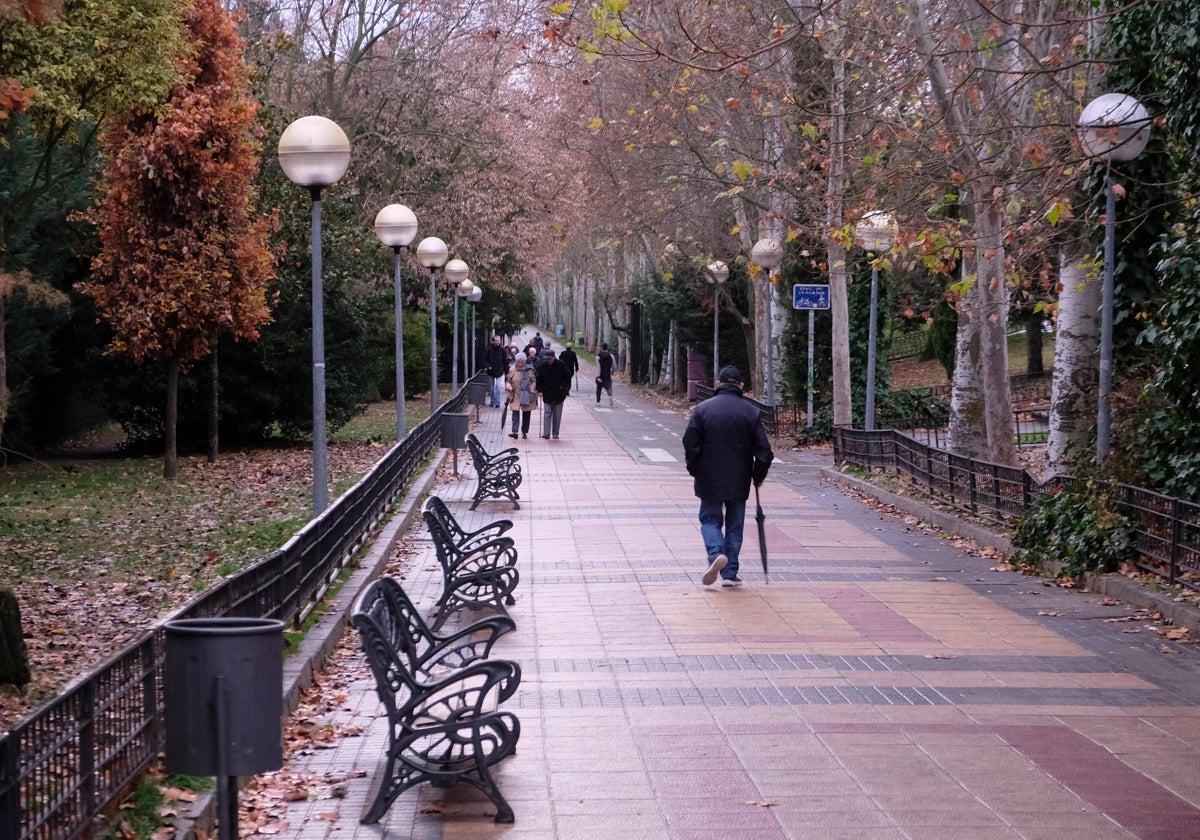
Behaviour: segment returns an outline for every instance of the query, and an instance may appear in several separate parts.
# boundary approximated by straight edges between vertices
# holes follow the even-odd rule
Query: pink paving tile
[[[827,606],[868,639],[879,642],[934,642],[933,638],[869,592],[857,587],[843,587],[823,588],[814,588],[814,594]]]
[[[1200,810],[1125,763],[1096,743],[1065,727],[999,726],[994,730],[1009,743],[1046,772],[1081,798],[1094,805],[1141,840],[1179,840],[1200,837]]]

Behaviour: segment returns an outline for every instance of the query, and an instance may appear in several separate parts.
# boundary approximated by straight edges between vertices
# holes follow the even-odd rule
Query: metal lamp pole
[[[710,276],[710,281],[714,286],[713,354],[713,377],[714,387],[719,377],[719,315],[720,293],[721,286],[729,276],[728,266],[722,261],[715,261],[707,266],[707,270]]]
[[[871,281],[868,335],[868,352],[864,428],[867,432],[874,430],[875,414],[878,313],[878,262],[874,256],[890,248],[894,237],[894,224],[891,216],[885,212],[876,211],[865,214],[856,227],[856,239],[863,248],[872,255],[872,277]]]
[[[455,295],[463,300],[462,361],[464,387],[470,376],[471,372],[468,351],[468,333],[466,305],[474,286],[471,280],[465,279],[458,285]]]
[[[337,182],[347,171],[350,160],[350,144],[344,132],[336,123],[324,117],[306,116],[291,123],[283,132],[278,143],[278,158],[285,175],[294,183],[308,188],[312,199],[311,235],[312,271],[312,355],[313,423],[313,502],[314,516],[319,516],[328,505],[327,434],[325,415],[325,357],[323,319],[321,200],[322,189]]]
[[[471,363],[471,368],[473,373],[478,371],[477,358],[477,348],[480,342],[477,332],[476,318],[477,304],[481,299],[482,295],[482,288],[473,284],[473,288],[467,300],[471,303],[472,322]]]
[[[403,439],[407,432],[403,348],[402,293],[400,252],[409,246],[416,234],[418,225],[416,216],[409,208],[400,204],[391,204],[380,210],[375,219],[375,232],[382,243],[393,249],[394,277],[395,359],[397,441]]]
[[[768,405],[774,406],[773,302],[775,273],[782,261],[782,246],[778,241],[762,237],[752,248],[750,258],[752,263],[768,270],[767,309],[767,324],[766,361],[767,365],[766,400]]]
[[[446,263],[443,272],[447,280],[451,282],[454,299],[454,312],[451,338],[452,352],[452,374],[451,391],[452,395],[458,392],[459,345],[458,340],[458,301],[463,295],[460,288],[461,283],[468,282],[469,267],[467,263],[460,259],[453,259]]]
[[[437,317],[436,277],[438,269],[445,264],[448,254],[446,243],[438,237],[426,237],[417,246],[417,261],[430,272],[430,333],[431,343],[430,347],[431,357],[431,414],[436,411],[438,398],[437,343],[436,329]]]
[[[1086,106],[1080,116],[1080,142],[1085,154],[1104,162],[1107,168],[1105,179],[1106,198],[1098,402],[1096,457],[1098,463],[1107,459],[1111,448],[1111,405],[1110,398],[1113,375],[1113,346],[1116,195],[1113,182],[1112,161],[1129,161],[1135,159],[1148,145],[1150,122],[1148,112],[1135,98],[1122,94],[1109,93],[1100,95]]]

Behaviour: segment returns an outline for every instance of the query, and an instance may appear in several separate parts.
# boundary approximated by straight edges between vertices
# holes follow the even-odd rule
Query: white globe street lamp
[[[719,375],[719,316],[720,294],[721,285],[725,282],[729,274],[728,266],[722,261],[715,261],[706,267],[710,282],[714,284],[714,315],[713,338],[713,382],[715,388]]]
[[[768,405],[774,406],[774,368],[773,301],[776,270],[782,263],[782,246],[778,241],[762,237],[752,248],[750,258],[752,263],[768,270],[767,309],[767,341],[766,401]]]
[[[1099,372],[1096,459],[1100,463],[1109,456],[1111,445],[1111,407],[1110,398],[1113,375],[1113,341],[1116,196],[1112,176],[1112,161],[1131,161],[1142,153],[1149,141],[1150,118],[1146,110],[1135,98],[1123,94],[1110,93],[1100,95],[1086,106],[1080,116],[1080,143],[1086,155],[1104,162],[1106,166],[1106,197],[1100,358]]]
[[[452,395],[457,393],[458,371],[459,366],[458,343],[458,318],[459,298],[463,296],[459,286],[463,283],[468,283],[469,265],[461,259],[453,259],[446,263],[444,270],[444,274],[447,280],[451,282],[454,295],[454,312],[451,338],[452,346],[452,384],[451,391]]]
[[[313,498],[314,514],[318,516],[328,507],[327,435],[325,415],[325,361],[323,319],[321,204],[321,190],[339,181],[348,169],[350,158],[350,144],[344,131],[334,122],[321,116],[306,116],[291,123],[281,135],[277,151],[279,163],[285,175],[294,183],[308,188],[312,201],[311,224],[313,431]]]
[[[397,440],[402,440],[406,433],[406,413],[403,346],[401,251],[409,247],[417,232],[418,222],[412,210],[401,204],[389,204],[379,211],[374,224],[376,234],[382,244],[392,248],[394,268],[394,295],[396,387]]]
[[[425,237],[417,246],[417,261],[430,272],[431,368],[431,414],[436,411],[438,395],[437,390],[438,373],[437,366],[436,314],[437,304],[436,273],[445,264],[448,254],[446,243],[438,237]]]
[[[855,236],[857,243],[872,256],[872,274],[870,292],[868,352],[864,429],[871,432],[874,428],[875,418],[876,375],[878,302],[878,262],[873,256],[886,251],[891,247],[895,237],[894,221],[890,215],[880,210],[865,214],[856,225]]]

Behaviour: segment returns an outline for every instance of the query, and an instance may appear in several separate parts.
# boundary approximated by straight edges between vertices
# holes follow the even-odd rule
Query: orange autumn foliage
[[[99,227],[102,252],[93,262],[93,280],[78,287],[92,298],[115,333],[110,349],[138,361],[171,359],[183,366],[210,353],[213,337],[223,332],[248,341],[257,338],[257,328],[271,319],[265,290],[275,271],[268,238],[274,219],[254,216],[260,137],[239,35],[218,0],[196,0],[185,17],[193,52],[186,61],[187,84],[176,86],[162,108],[107,125],[100,144],[105,157],[97,207],[89,216]]]

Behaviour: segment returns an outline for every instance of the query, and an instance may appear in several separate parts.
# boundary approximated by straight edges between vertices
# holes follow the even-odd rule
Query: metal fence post
[[[14,733],[0,735],[0,837],[9,838],[17,838],[21,836],[21,808],[19,774],[20,761],[19,757],[20,737]]]
[[[1181,548],[1182,532],[1182,502],[1177,498],[1172,500],[1171,525],[1170,562],[1170,583],[1174,584],[1178,575],[1179,559]]]

